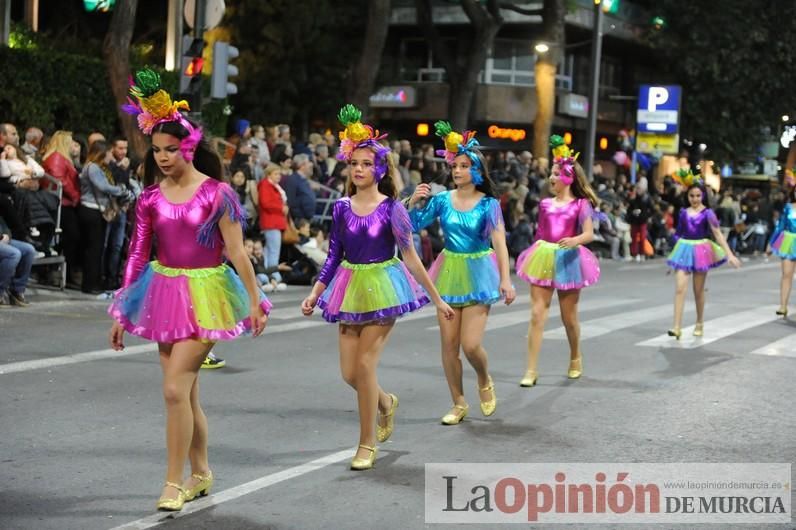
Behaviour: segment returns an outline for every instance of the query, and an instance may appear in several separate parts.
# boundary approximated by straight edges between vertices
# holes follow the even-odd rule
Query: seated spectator
[[[251,259],[260,288],[265,292],[282,291],[286,289],[287,285],[281,281],[281,276],[278,265],[270,267],[266,266],[263,244],[259,239],[252,242],[252,255]]]
[[[38,161],[41,160],[40,155],[40,150],[44,134],[41,129],[34,127],[27,128],[25,135],[25,143],[20,147],[26,156],[34,159]]]
[[[11,231],[0,216],[0,306],[25,306],[29,305],[24,295],[28,282],[36,251],[31,244],[11,238]]]

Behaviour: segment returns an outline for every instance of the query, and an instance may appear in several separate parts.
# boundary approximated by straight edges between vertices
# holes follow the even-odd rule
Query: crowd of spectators
[[[64,256],[68,287],[106,296],[119,287],[128,239],[132,228],[135,198],[140,194],[142,164],[129,156],[126,138],[116,137],[109,143],[101,132],[93,132],[86,138],[59,129],[48,136],[35,126],[27,128],[22,144],[15,124],[0,124],[0,305],[27,305],[24,292],[33,265],[53,256]],[[287,284],[310,285],[326,258],[331,204],[343,194],[349,170],[344,162],[336,161],[337,139],[332,133],[312,133],[305,139],[295,139],[288,124],[264,126],[234,119],[229,136],[214,140],[227,169],[227,178],[237,193],[247,216],[246,245],[263,291],[283,290]],[[678,211],[685,205],[683,190],[668,177],[653,179],[641,171],[635,184],[622,171],[610,178],[595,170],[594,187],[600,202],[595,211],[595,240],[591,245],[600,258],[641,261],[666,254],[671,249]],[[516,257],[532,243],[541,199],[549,195],[550,160],[534,157],[527,151],[484,150],[505,219],[510,255]],[[762,254],[785,197],[776,190],[766,195],[754,189],[737,192],[726,188],[720,195],[709,189],[708,204],[715,209],[731,247],[738,253]],[[402,197],[409,197],[418,183],[429,183],[434,194],[451,185],[447,165],[436,156],[432,143],[414,145],[406,139],[390,142],[399,177],[395,187]],[[443,236],[437,223],[414,235],[418,252],[427,267],[443,248]],[[36,268],[36,280],[41,283],[57,283],[58,270],[48,265]]]

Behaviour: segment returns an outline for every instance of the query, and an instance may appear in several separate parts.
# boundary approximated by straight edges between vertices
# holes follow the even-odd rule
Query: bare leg
[[[377,411],[381,407],[385,413],[391,405],[391,398],[379,386],[376,372],[381,352],[394,325],[340,326],[341,368],[345,381],[354,386],[357,392],[360,426],[360,435],[359,444],[374,447],[376,442],[375,424]],[[370,451],[358,448],[356,458],[369,458]],[[356,350],[352,347],[356,342]]]
[[[528,337],[527,366],[527,370],[536,372],[542,341],[544,328],[546,321],[554,290],[553,288],[531,285],[531,319],[529,324]]]
[[[702,324],[704,320],[704,310],[705,300],[704,287],[705,287],[707,272],[693,272],[693,289],[695,298],[696,312],[696,320],[697,324]]]
[[[673,329],[678,330],[681,328],[682,317],[689,273],[681,270],[675,270],[675,287],[674,310],[674,316]]]
[[[452,400],[455,405],[466,406],[466,401],[463,393],[462,372],[462,363],[459,355],[460,345],[460,333],[462,322],[462,309],[458,308],[454,308],[454,318],[451,320],[446,320],[442,315],[438,313],[438,320],[440,331],[442,363]],[[450,413],[455,414],[457,410],[451,409]]]
[[[192,388],[198,377],[198,371],[211,346],[195,340],[189,340],[171,344],[159,344],[160,357],[163,374],[163,392],[166,409],[167,482],[182,484],[183,469],[192,444],[195,422],[191,399]],[[207,441],[205,420],[205,432],[200,434],[198,442],[204,445],[203,451],[205,463],[207,459],[206,445]],[[177,492],[174,488],[165,487],[163,493],[166,498],[176,498]]]
[[[580,346],[580,329],[577,310],[578,306],[580,290],[570,290],[564,291],[558,290],[558,297],[560,308],[560,312],[565,329],[570,349],[570,360],[574,360],[579,359],[581,355]]]
[[[780,288],[780,310],[787,310],[788,303],[793,281],[794,270],[796,266],[796,262],[786,259],[782,259],[782,274]]]
[[[476,372],[479,391],[489,385],[488,356],[482,345],[482,341],[489,312],[489,305],[473,305],[462,309],[461,332],[461,339],[462,349],[469,362]],[[492,391],[480,392],[480,401],[487,401],[493,398]]]

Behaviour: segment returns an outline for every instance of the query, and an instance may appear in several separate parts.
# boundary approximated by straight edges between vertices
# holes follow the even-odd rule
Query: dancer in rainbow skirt
[[[550,181],[554,197],[543,199],[539,206],[538,223],[535,242],[517,258],[516,269],[518,276],[530,284],[531,294],[531,318],[529,326],[526,372],[519,385],[526,387],[535,386],[538,377],[537,366],[544,328],[553,294],[557,290],[561,316],[567,335],[570,350],[569,379],[578,379],[582,373],[582,356],[580,346],[580,331],[578,319],[578,304],[581,289],[597,282],[600,275],[599,262],[585,246],[593,240],[593,208],[597,203],[597,199],[582,170],[560,136],[553,136],[550,140],[554,158]]]
[[[223,173],[220,159],[203,137],[201,127],[187,120],[179,111],[188,107],[184,101],[172,102],[171,96],[160,88],[159,74],[148,69],[137,73],[126,111],[136,115],[142,131],[153,138],[145,160],[145,180],[151,182],[158,178],[159,182],[147,187],[138,199],[135,224],[122,286],[108,311],[115,321],[110,332],[111,347],[122,350],[124,331],[158,343],[163,377],[163,392],[166,405],[166,437],[167,459],[166,481],[157,508],[172,511],[181,510],[184,503],[209,492],[213,483],[207,452],[208,432],[206,417],[199,403],[198,372],[206,355],[217,340],[230,340],[251,329],[256,337],[263,331],[271,305],[257,287],[253,269],[243,247],[242,226],[246,218],[234,191],[221,180]],[[190,462],[192,475],[183,482],[183,470],[186,460]],[[153,238],[157,238],[157,260],[150,261]],[[241,277],[222,261],[225,253]]]
[[[492,183],[473,131],[454,132],[448,122],[440,121],[435,124],[436,134],[444,139],[445,149],[436,153],[444,156],[450,167],[456,189],[435,195],[420,209],[411,209],[409,213],[415,231],[422,229],[438,218],[445,236],[445,248],[435,261],[429,272],[443,300],[454,307],[455,315],[452,321],[439,314],[439,325],[441,337],[442,361],[453,403],[449,412],[442,417],[442,424],[458,425],[470,410],[464,397],[460,353],[461,348],[477,375],[480,405],[484,417],[494,414],[497,402],[494,384],[489,374],[487,351],[481,346],[490,306],[503,297],[507,305],[513,302],[516,293],[510,279],[509,257],[506,244],[505,231],[500,205],[495,196]],[[428,197],[431,191],[429,184],[419,184],[409,202],[411,206]]]
[[[698,337],[704,334],[704,288],[708,270],[719,266],[727,262],[736,267],[740,267],[740,262],[732,252],[719,228],[720,224],[714,212],[705,205],[707,199],[703,180],[689,170],[681,169],[673,175],[674,180],[686,189],[688,206],[680,210],[675,236],[677,241],[667,260],[667,264],[675,271],[676,288],[674,306],[674,325],[667,333],[679,340],[682,334],[681,323],[688,280],[688,275],[692,275],[697,317],[693,335]],[[712,233],[715,241],[708,239]]]
[[[344,380],[357,391],[360,428],[359,445],[350,465],[355,471],[373,468],[377,452],[376,441],[385,442],[393,432],[395,411],[398,405],[398,396],[384,392],[379,385],[376,372],[380,355],[397,318],[420,308],[432,299],[438,310],[449,319],[453,317],[453,310],[442,300],[419,259],[412,243],[412,226],[405,208],[397,199],[393,179],[397,171],[393,164],[390,149],[378,142],[387,136],[382,136],[370,126],[361,123],[361,112],[350,104],[340,110],[339,119],[346,129],[340,134],[341,144],[337,158],[349,164],[350,174],[346,196],[334,203],[328,257],[309,296],[302,303],[302,312],[309,317],[317,304],[323,311],[323,317],[330,322],[338,322],[341,370]],[[401,250],[404,262],[396,258],[396,244]]]
[[[788,303],[792,286],[793,276],[796,269],[796,182],[793,178],[792,171],[788,171],[785,182],[788,202],[784,206],[774,231],[770,239],[770,252],[781,258],[780,305],[775,314],[785,317],[788,315]]]

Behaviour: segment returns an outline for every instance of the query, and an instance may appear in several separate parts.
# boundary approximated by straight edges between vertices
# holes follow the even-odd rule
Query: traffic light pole
[[[194,26],[193,31],[195,39],[203,39],[203,35],[206,22],[206,0],[196,0],[195,4],[194,21]],[[200,88],[198,92],[198,96],[191,111],[197,118],[201,116],[202,103],[201,74],[199,77],[199,84]]]
[[[588,180],[593,182],[593,171],[595,152],[596,130],[598,107],[601,53],[602,41],[602,31],[603,11],[601,2],[595,1],[594,8],[594,25],[592,39],[592,60],[591,83],[589,102],[589,116],[586,149],[586,153],[584,158],[585,170]]]

